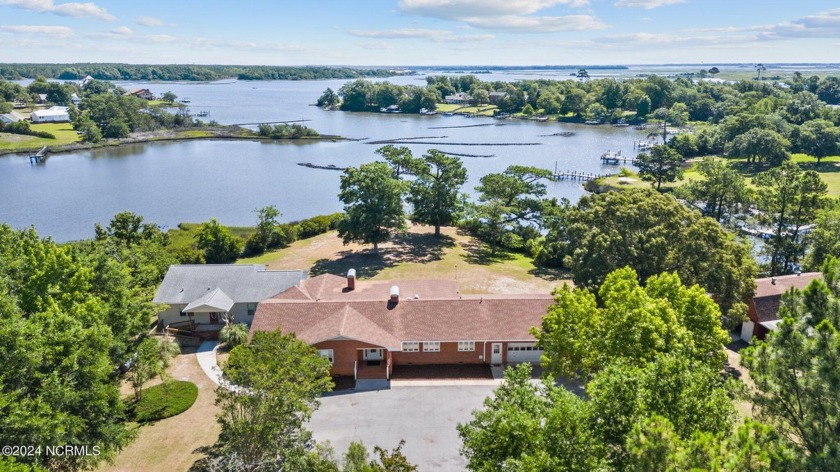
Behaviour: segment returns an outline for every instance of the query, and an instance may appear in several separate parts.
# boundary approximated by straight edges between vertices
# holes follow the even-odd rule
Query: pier
[[[316,169],[329,170],[344,171],[348,168],[344,167],[339,167],[331,164],[327,165],[320,165],[307,162],[303,162],[301,163],[297,163],[297,165],[309,168]]]
[[[281,124],[300,123],[313,121],[310,119],[300,119],[298,120],[274,121],[263,122],[247,123],[240,123],[232,124],[229,126],[256,126],[264,124]]]
[[[596,174],[574,171],[555,171],[552,180],[557,181],[571,180],[572,181],[589,181],[608,176],[610,174]]]
[[[612,165],[617,165],[620,163],[633,163],[636,161],[636,157],[626,156],[622,156],[621,151],[617,152],[606,151],[608,152],[602,154],[600,158],[603,164]]]
[[[47,153],[47,146],[42,147],[37,153],[31,153],[29,157],[31,164],[40,164],[45,163],[48,156]]]

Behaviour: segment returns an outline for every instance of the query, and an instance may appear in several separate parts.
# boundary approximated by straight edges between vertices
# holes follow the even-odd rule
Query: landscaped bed
[[[171,380],[143,390],[141,400],[129,406],[137,423],[145,423],[152,422],[178,415],[191,407],[198,396],[198,389],[194,382]]]

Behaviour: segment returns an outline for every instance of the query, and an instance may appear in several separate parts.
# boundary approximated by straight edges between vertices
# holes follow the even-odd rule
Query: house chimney
[[[771,278],[771,283],[772,285],[776,285],[776,280],[778,280],[774,277]]]
[[[348,270],[347,275],[347,288],[350,292],[351,291],[355,289],[356,275],[356,270],[352,268]]]
[[[390,302],[393,303],[398,303],[399,301],[399,286],[395,285],[391,287],[390,292]]]

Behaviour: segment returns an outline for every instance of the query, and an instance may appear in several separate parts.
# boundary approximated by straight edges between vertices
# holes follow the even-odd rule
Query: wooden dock
[[[32,153],[29,155],[30,163],[33,164],[44,164],[48,156],[47,151],[48,150],[47,146],[42,147],[37,153]]]
[[[589,181],[608,176],[610,174],[596,174],[574,171],[562,171],[554,173],[552,180],[557,181],[571,180],[572,181]]]
[[[622,156],[621,151],[617,152],[613,152],[609,151],[603,154],[602,154],[600,158],[603,164],[610,165],[617,165],[620,163],[634,163],[637,158],[630,156]]]

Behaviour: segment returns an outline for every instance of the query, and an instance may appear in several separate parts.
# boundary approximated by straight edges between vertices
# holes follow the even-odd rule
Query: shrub
[[[248,326],[243,323],[233,323],[225,326],[221,329],[219,337],[220,341],[230,348],[234,347],[238,345],[244,344],[247,338],[249,329]]]
[[[198,388],[194,383],[186,381],[179,381],[171,380],[155,386],[144,389],[141,400],[131,405],[131,409],[135,421],[139,423],[153,422],[180,414],[190,408],[196,400],[198,393]]]

